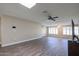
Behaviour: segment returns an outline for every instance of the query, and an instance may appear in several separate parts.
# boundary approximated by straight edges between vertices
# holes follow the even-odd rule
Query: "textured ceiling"
[[[71,19],[74,19],[75,23],[77,23],[78,25],[79,21],[79,4],[75,3],[70,4],[72,3],[62,3],[64,4],[58,3],[37,3],[33,8],[29,9],[26,7],[18,3],[9,3],[1,4],[0,2],[0,15],[8,15],[17,17],[27,20],[27,19],[30,20],[41,23],[42,24],[47,25],[51,25],[66,24],[71,24]],[[48,19],[46,14],[42,13],[44,11],[46,11],[44,10],[48,11],[48,12],[53,18],[53,16],[57,16],[60,18],[56,19],[55,23],[54,21],[52,21],[46,20]]]

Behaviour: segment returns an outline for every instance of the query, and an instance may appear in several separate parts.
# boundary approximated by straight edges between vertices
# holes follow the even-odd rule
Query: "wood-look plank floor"
[[[68,44],[67,40],[63,39],[60,39],[52,37],[43,37],[43,38],[30,41],[18,44],[10,46],[5,47],[1,47],[0,50],[0,56],[67,56],[68,54]]]

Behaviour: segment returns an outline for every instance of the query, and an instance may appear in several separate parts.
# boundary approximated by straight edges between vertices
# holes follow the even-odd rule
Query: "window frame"
[[[57,35],[58,34],[58,30],[56,26],[50,26],[52,27],[48,27],[48,32],[49,36],[50,34]]]

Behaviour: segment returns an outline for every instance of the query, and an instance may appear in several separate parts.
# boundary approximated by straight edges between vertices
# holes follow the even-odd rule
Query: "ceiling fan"
[[[53,20],[54,22],[56,18],[60,18],[57,16],[53,16],[55,17],[49,16],[48,15],[48,20]]]
[[[56,18],[60,18],[57,16],[52,17],[47,11],[43,11],[43,13],[46,13],[48,17],[48,20],[53,20],[54,22]]]

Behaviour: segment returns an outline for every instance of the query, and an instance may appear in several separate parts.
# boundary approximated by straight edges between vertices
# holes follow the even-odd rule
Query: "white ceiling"
[[[78,24],[79,22],[79,4],[75,3],[70,4],[72,3],[68,4],[68,3],[59,4],[61,3],[37,3],[33,8],[29,9],[26,7],[18,3],[6,3],[4,4],[0,3],[0,15],[8,15],[18,17],[24,19],[28,20],[26,19],[38,22],[44,25],[51,25],[66,24],[71,24],[71,19],[77,20],[74,22]],[[45,10],[47,11],[51,14],[52,18],[53,16],[57,16],[60,18],[56,19],[55,23],[54,21],[49,21],[47,17],[47,15],[46,15],[43,13],[41,13]]]

